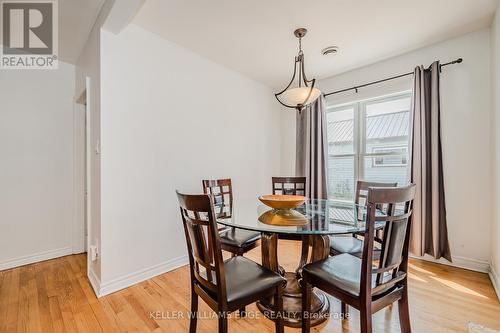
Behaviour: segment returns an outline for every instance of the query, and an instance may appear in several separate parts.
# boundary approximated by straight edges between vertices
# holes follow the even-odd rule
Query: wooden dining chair
[[[363,247],[363,240],[359,238],[359,234],[353,234],[349,235],[330,236],[330,255],[338,255],[344,253],[348,253],[361,258]],[[355,204],[363,206],[366,206],[366,201],[369,187],[385,187],[392,188],[397,187],[397,183],[392,183],[370,182],[358,180],[356,184]],[[378,231],[374,239],[376,252],[373,254],[377,259],[379,255],[380,245],[382,241],[382,235]]]
[[[299,195],[306,196],[306,177],[272,177],[272,195]],[[278,239],[297,240],[302,240],[303,236],[284,234],[280,234]]]
[[[214,203],[212,195],[187,195],[177,192],[181,215],[187,244],[191,279],[191,306],[190,333],[195,333],[197,324],[198,297],[202,298],[218,315],[218,332],[228,332],[228,314],[258,300],[268,297],[274,297],[275,311],[275,326],[276,332],[283,333],[283,303],[282,299],[283,287],[286,280],[278,274],[242,256],[235,256],[223,262],[221,244],[214,209]]]
[[[272,177],[272,193],[275,195],[299,195],[306,196],[306,177]]]
[[[261,236],[260,232],[256,232],[252,231],[234,228],[225,227],[220,229],[220,237],[222,250],[230,252],[235,256],[238,255],[242,255],[247,252],[258,246]],[[231,218],[233,211],[233,195],[231,179],[219,179],[215,180],[202,180],[203,193],[212,195],[214,202],[214,209],[217,218]]]
[[[398,300],[400,326],[403,333],[411,333],[408,302],[407,278],[408,270],[408,253],[413,199],[415,195],[415,184],[409,186],[393,188],[369,188],[367,202],[367,217],[362,259],[347,253],[335,256],[304,266],[302,273],[303,282],[302,333],[309,332],[310,328],[310,319],[308,315],[311,309],[311,296],[312,288],[317,287],[342,301],[341,312],[346,313],[346,304],[360,310],[361,333],[372,333],[372,314],[393,303]],[[372,259],[374,249],[375,223],[385,223],[380,259],[374,268]],[[386,214],[380,214],[379,205],[387,205]]]

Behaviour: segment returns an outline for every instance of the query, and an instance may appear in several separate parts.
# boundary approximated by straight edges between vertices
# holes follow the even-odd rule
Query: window
[[[400,185],[408,184],[409,175],[408,161],[409,155],[410,105],[412,96],[408,91],[387,97],[383,97],[346,104],[327,107],[328,159],[328,167],[329,195],[330,199],[354,201],[355,185],[358,179],[377,182],[396,182]]]

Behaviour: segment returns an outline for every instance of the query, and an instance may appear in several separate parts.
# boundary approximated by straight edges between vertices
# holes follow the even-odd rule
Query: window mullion
[[[357,133],[356,137],[357,141],[357,145],[356,168],[356,181],[364,178],[363,169],[362,165],[363,161],[365,143],[364,124],[365,124],[364,117],[364,108],[365,104],[359,101],[357,104]]]

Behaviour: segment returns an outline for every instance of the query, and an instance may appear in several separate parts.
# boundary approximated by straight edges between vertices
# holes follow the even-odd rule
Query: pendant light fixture
[[[298,54],[295,58],[293,76],[286,88],[275,95],[276,98],[283,106],[297,109],[300,113],[303,108],[316,100],[321,94],[320,90],[314,87],[316,79],[308,80],[305,73],[304,62],[304,55],[302,49],[301,40],[307,34],[307,29],[303,28],[299,28],[294,31],[294,35],[299,39],[299,50]],[[297,81],[296,87],[292,87],[294,81]]]

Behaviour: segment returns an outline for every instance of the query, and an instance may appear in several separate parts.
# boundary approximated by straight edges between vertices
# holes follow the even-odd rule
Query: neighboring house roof
[[[399,111],[401,112],[390,113],[374,116],[370,116],[366,118],[367,140],[374,139],[379,139],[395,137],[407,136],[409,131],[409,111]],[[352,141],[353,135],[353,120],[345,120],[336,122],[332,121],[328,122],[328,142],[340,143]]]

